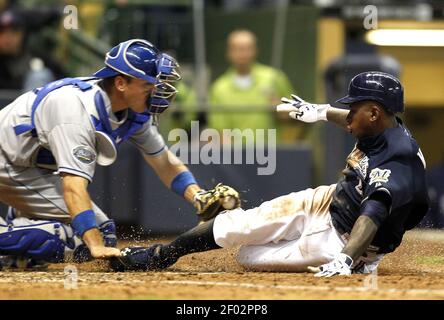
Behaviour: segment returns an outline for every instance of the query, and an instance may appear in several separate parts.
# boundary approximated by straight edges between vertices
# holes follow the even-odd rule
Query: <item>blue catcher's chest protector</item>
[[[96,91],[94,101],[98,116],[98,120],[94,115],[90,115],[96,131],[104,132],[110,138],[114,145],[118,145],[122,142],[127,140],[130,136],[137,132],[150,118],[149,113],[137,113],[128,109],[128,116],[126,121],[115,130],[112,129],[105,103],[100,92]],[[66,78],[49,83],[40,89],[33,90],[37,95],[32,105],[31,112],[31,124],[20,124],[14,127],[15,134],[20,135],[31,131],[32,137],[37,137],[37,133],[35,125],[35,113],[41,102],[47,95],[53,91],[68,85],[74,86],[83,92],[92,89],[93,85],[85,81],[95,79],[94,78],[83,79],[79,78]],[[55,163],[55,160],[49,150],[42,148],[37,157],[41,161],[46,164]]]

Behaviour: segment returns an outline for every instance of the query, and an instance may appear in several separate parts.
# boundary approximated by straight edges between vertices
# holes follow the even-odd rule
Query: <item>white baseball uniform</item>
[[[228,211],[215,217],[213,230],[215,241],[219,246],[226,248],[230,247],[241,246],[237,256],[238,263],[248,269],[258,271],[278,271],[301,272],[307,271],[307,266],[317,266],[331,261],[337,253],[341,252],[347,242],[347,237],[338,233],[332,223],[329,207],[336,184],[328,186],[322,186],[288,194],[263,203],[258,207],[246,211],[240,208]],[[371,254],[369,251],[366,258],[362,257],[355,262],[354,266],[359,266],[359,272],[368,273],[374,271],[384,255]]]

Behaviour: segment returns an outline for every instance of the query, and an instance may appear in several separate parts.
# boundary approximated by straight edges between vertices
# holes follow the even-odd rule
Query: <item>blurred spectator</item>
[[[176,86],[178,93],[174,102],[174,106],[172,115],[173,121],[170,128],[184,128],[187,132],[191,132],[191,121],[199,120],[199,113],[197,110],[197,99],[195,91],[183,81],[178,82]]]
[[[4,11],[10,6],[10,2],[7,0],[0,0],[0,12]]]
[[[265,129],[276,128],[276,117],[273,111],[275,105],[279,103],[281,97],[294,93],[292,86],[286,75],[282,72],[271,67],[256,62],[257,50],[256,37],[250,30],[235,30],[229,34],[227,41],[227,58],[232,66],[214,82],[210,89],[210,107],[208,115],[208,127],[220,130],[232,128],[247,129]]]
[[[431,228],[444,228],[444,163],[431,169],[427,170],[427,177],[429,190],[428,191],[431,203],[430,211],[429,212],[420,223],[420,227]]]
[[[0,89],[12,89],[26,91],[43,85],[55,79],[53,73],[46,67],[41,59],[30,54],[26,47],[26,25],[23,17],[13,11],[5,11],[0,14],[0,68],[2,71],[0,74]]]
[[[253,8],[267,7],[276,6],[276,1],[274,0],[210,0],[212,1],[208,1],[208,4],[222,7],[225,11],[230,11],[247,10]]]

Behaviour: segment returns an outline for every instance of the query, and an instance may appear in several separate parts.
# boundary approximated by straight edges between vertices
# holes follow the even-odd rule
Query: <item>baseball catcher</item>
[[[157,119],[169,106],[174,99],[177,91],[174,85],[180,80],[179,65],[174,58],[160,51],[151,43],[142,39],[132,39],[116,45],[106,54],[105,66],[89,77],[62,79],[25,93],[0,111],[0,201],[10,206],[6,220],[0,219],[0,254],[22,259],[59,262],[72,258],[76,261],[121,256],[120,250],[116,248],[116,228],[114,223],[90,198],[87,187],[92,182],[96,165],[109,166],[116,160],[118,147],[122,143],[127,141],[137,147],[148,165],[153,169],[165,186],[194,205],[201,221],[212,219],[223,210],[236,208],[240,206],[239,194],[230,187],[220,184],[210,191],[203,190],[187,167],[169,151],[155,124]]]
[[[384,255],[394,251],[401,243],[405,231],[415,227],[428,211],[429,205],[425,175],[425,161],[419,146],[397,114],[404,111],[403,88],[399,80],[391,75],[380,72],[366,72],[356,75],[350,82],[347,96],[339,100],[349,109],[334,108],[328,104],[312,104],[296,96],[291,99],[283,99],[283,103],[277,107],[277,112],[287,112],[292,119],[305,122],[331,121],[343,127],[357,139],[356,145],[347,158],[343,176],[336,184],[312,188],[282,196],[263,203],[259,207],[246,210],[239,208],[227,211],[184,233],[168,244],[157,244],[147,248],[141,247],[123,249],[120,257],[111,259],[111,267],[116,271],[133,270],[159,270],[169,267],[184,255],[195,252],[239,246],[237,262],[249,270],[272,271],[315,272],[316,277],[327,277],[357,273],[370,273],[376,269]]]

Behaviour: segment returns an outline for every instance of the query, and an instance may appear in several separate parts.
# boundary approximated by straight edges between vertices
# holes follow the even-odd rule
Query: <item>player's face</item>
[[[131,79],[131,81],[127,83],[126,88],[124,95],[127,106],[136,112],[141,112],[145,111],[147,99],[148,99],[154,88],[154,85],[147,82],[147,81],[140,79]]]
[[[347,117],[347,128],[349,132],[359,139],[367,137],[373,135],[373,123],[371,120],[373,115],[372,110],[373,104],[368,101],[360,101],[362,102],[357,102],[350,105],[350,111]]]
[[[8,28],[10,27],[0,30],[0,53],[4,55],[8,55],[13,56],[17,55],[21,52],[23,43],[24,36],[24,32],[22,30],[14,28]]]

